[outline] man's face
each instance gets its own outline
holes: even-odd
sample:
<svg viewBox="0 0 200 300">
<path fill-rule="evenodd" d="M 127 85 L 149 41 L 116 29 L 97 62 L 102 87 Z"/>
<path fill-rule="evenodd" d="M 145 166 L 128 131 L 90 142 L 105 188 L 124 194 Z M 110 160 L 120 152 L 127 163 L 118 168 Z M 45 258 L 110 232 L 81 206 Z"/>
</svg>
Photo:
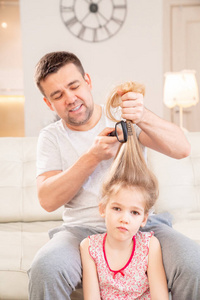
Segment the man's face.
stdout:
<svg viewBox="0 0 200 300">
<path fill-rule="evenodd" d="M 41 81 L 41 85 L 44 92 L 45 96 L 44 100 L 51 110 L 56 112 L 58 115 L 66 124 L 70 129 L 79 130 L 79 126 L 85 125 L 89 124 L 94 110 L 94 105 L 92 96 L 91 91 L 91 81 L 89 75 L 85 74 L 84 79 L 78 68 L 74 64 L 70 63 L 62 67 L 55 73 L 49 74 L 45 80 Z"/>
</svg>

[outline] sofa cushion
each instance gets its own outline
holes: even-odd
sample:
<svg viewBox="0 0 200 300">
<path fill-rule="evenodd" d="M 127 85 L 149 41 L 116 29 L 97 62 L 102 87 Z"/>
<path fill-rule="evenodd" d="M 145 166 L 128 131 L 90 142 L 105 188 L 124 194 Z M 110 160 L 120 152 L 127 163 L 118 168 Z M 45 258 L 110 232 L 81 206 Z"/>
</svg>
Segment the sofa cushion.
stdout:
<svg viewBox="0 0 200 300">
<path fill-rule="evenodd" d="M 184 235 L 188 237 L 196 242 L 200 245 L 200 219 L 197 219 L 193 220 L 184 220 L 176 222 L 173 224 L 173 228 Z"/>
<path fill-rule="evenodd" d="M 148 149 L 148 162 L 159 181 L 160 194 L 156 206 L 156 212 L 160 213 L 166 211 L 170 212 L 174 217 L 174 221 L 177 222 L 185 220 L 189 221 L 192 220 L 200 220 L 200 132 L 192 132 L 186 134 L 188 139 L 191 144 L 191 153 L 189 157 L 179 160 L 171 158 L 152 150 Z"/>
<path fill-rule="evenodd" d="M 33 222 L 27 223 L 23 222 L 9 223 L 0 223 L 0 234 L 1 238 L 0 257 L 0 270 L 13 270 L 18 271 L 23 270 L 27 271 L 34 257 L 36 252 L 49 240 L 48 231 L 51 229 L 61 225 L 63 221 L 50 221 L 48 222 Z"/>
<path fill-rule="evenodd" d="M 49 239 L 48 235 L 48 231 L 53 228 L 61 225 L 63 223 L 60 221 L 51 221 L 47 222 L 33 222 L 27 223 L 23 222 L 9 223 L 1 223 L 0 226 L 1 246 L 0 249 L 0 299 L 27 299 L 27 290 L 28 280 L 27 271 L 30 267 L 34 257 L 36 253 Z M 16 287 L 13 289 L 9 287 L 15 286 Z"/>
<path fill-rule="evenodd" d="M 57 220 L 61 220 L 63 208 L 62 207 L 54 212 L 49 213 L 42 209 L 37 198 L 36 183 L 36 150 L 37 138 L 33 137 L 27 137 L 25 138 L 0 138 L 0 147 L 1 151 L 0 162 L 0 203 L 1 211 L 0 222 L 34 221 Z"/>
<path fill-rule="evenodd" d="M 26 273 L 27 272 L 21 271 L 22 272 L 16 271 L 1 271 L 0 269 L 0 299 L 7 300 L 28 300 L 28 277 Z"/>
</svg>

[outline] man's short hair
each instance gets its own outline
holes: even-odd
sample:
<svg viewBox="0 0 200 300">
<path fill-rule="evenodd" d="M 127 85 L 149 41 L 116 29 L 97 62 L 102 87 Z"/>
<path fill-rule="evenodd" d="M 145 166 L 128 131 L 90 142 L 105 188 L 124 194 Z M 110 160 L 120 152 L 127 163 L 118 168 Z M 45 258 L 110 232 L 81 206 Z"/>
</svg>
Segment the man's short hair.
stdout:
<svg viewBox="0 0 200 300">
<path fill-rule="evenodd" d="M 77 56 L 72 53 L 63 51 L 59 51 L 57 52 L 52 52 L 47 54 L 42 57 L 36 66 L 35 75 L 35 81 L 37 86 L 43 95 L 45 96 L 45 95 L 40 83 L 43 80 L 50 74 L 55 73 L 62 67 L 70 63 L 74 64 L 78 69 L 84 78 L 85 72 L 81 63 Z"/>
</svg>

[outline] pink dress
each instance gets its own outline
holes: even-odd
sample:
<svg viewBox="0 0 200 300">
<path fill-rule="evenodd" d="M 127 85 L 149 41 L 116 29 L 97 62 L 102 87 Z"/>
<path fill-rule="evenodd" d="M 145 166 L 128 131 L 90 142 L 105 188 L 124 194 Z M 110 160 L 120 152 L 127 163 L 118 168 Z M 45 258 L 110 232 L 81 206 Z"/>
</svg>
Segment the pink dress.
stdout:
<svg viewBox="0 0 200 300">
<path fill-rule="evenodd" d="M 102 234 L 93 235 L 89 237 L 90 241 L 89 252 L 94 261 L 96 265 L 99 279 L 100 293 L 102 300 L 114 300 L 119 299 L 124 300 L 143 299 L 151 299 L 150 295 L 149 286 L 147 275 L 149 244 L 152 233 L 144 232 L 138 232 L 133 238 L 133 248 L 132 253 L 128 261 L 125 266 L 121 269 L 117 271 L 111 270 L 107 261 L 105 250 L 106 233 Z"/>
</svg>

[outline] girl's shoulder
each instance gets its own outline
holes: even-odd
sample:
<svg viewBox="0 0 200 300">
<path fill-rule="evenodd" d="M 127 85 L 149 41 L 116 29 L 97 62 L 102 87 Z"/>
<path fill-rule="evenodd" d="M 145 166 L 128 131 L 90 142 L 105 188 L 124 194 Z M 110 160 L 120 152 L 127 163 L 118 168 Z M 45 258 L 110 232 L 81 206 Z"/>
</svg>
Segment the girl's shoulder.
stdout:
<svg viewBox="0 0 200 300">
<path fill-rule="evenodd" d="M 143 232 L 139 231 L 136 235 L 135 237 L 136 239 L 136 245 L 138 245 L 138 248 L 145 248 L 152 252 L 157 253 L 159 252 L 161 248 L 159 240 L 154 236 L 154 232 Z"/>
<path fill-rule="evenodd" d="M 138 231 L 136 235 L 135 236 L 136 240 L 150 240 L 151 237 L 154 236 L 154 232 L 153 231 L 149 232 L 146 232 Z"/>
<path fill-rule="evenodd" d="M 81 241 L 80 245 L 80 249 L 83 249 L 89 246 L 89 238 L 87 238 L 89 237 L 85 238 Z"/>
<path fill-rule="evenodd" d="M 80 246 L 80 248 L 87 248 L 93 246 L 91 247 L 95 247 L 95 245 L 103 243 L 104 237 L 105 237 L 105 233 L 103 234 L 97 234 L 89 236 L 81 241 Z"/>
<path fill-rule="evenodd" d="M 148 255 L 151 242 L 151 240 L 155 238 L 156 239 L 153 232 L 144 232 L 138 231 L 136 235 L 135 234 L 135 238 L 136 248 L 135 249 L 136 253 L 141 253 L 141 250 L 143 254 L 144 252 L 144 255 Z"/>
<path fill-rule="evenodd" d="M 99 249 L 100 248 L 102 248 L 102 244 L 103 245 L 106 234 L 105 233 L 103 234 L 97 234 L 89 236 L 88 239 L 90 249 L 94 249 L 92 250 L 95 251 Z"/>
<path fill-rule="evenodd" d="M 152 236 L 150 240 L 149 249 L 149 251 L 157 253 L 161 251 L 161 248 L 159 240 L 154 236 Z"/>
<path fill-rule="evenodd" d="M 98 234 L 92 235 L 88 237 L 88 247 L 90 255 L 95 261 L 101 260 L 103 256 L 103 247 L 104 241 L 106 234 L 106 233 L 102 234 Z"/>
<path fill-rule="evenodd" d="M 83 239 L 80 244 L 82 245 L 87 244 L 89 244 L 91 240 L 92 241 L 104 240 L 104 238 L 106 234 L 107 233 L 102 233 L 104 234 L 97 234 L 91 235 Z"/>
<path fill-rule="evenodd" d="M 81 241 L 80 246 L 81 257 L 82 256 L 87 256 L 89 255 L 94 261 L 98 260 L 99 256 L 103 255 L 102 254 L 103 244 L 105 234 L 95 234 L 97 235 L 93 235 L 89 236 Z"/>
<path fill-rule="evenodd" d="M 103 234 L 96 234 L 88 236 L 89 241 L 103 241 L 106 235 L 106 233 L 101 233 Z"/>
</svg>

